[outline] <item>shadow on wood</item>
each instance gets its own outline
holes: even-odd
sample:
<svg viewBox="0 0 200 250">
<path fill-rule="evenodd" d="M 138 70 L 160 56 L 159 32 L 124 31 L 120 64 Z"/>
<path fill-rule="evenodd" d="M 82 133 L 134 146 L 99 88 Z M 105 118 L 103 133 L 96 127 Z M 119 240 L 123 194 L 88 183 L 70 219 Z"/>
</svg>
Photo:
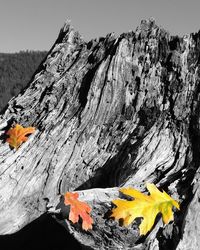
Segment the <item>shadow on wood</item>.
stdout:
<svg viewBox="0 0 200 250">
<path fill-rule="evenodd" d="M 34 250 L 38 249 L 49 250 L 53 250 L 57 249 L 62 250 L 80 250 L 82 249 L 79 243 L 75 240 L 73 236 L 54 220 L 50 215 L 44 214 L 34 221 L 22 229 L 18 232 L 10 235 L 0 236 L 0 244 L 2 250 Z"/>
</svg>

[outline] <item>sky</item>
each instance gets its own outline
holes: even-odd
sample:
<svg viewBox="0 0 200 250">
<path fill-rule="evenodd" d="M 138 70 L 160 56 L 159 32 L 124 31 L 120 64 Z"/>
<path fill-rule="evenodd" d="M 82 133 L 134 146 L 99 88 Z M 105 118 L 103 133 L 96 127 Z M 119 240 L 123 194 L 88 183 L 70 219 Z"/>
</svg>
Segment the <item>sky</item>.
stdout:
<svg viewBox="0 0 200 250">
<path fill-rule="evenodd" d="M 54 43 L 65 20 L 70 19 L 73 26 L 87 41 L 95 37 L 104 36 L 108 33 L 115 32 L 117 35 L 121 33 L 136 29 L 142 19 L 154 17 L 158 25 L 163 27 L 173 35 L 181 35 L 188 34 L 192 32 L 197 32 L 200 28 L 200 0 L 0 0 L 0 52 L 17 52 L 21 50 L 49 50 Z"/>
</svg>

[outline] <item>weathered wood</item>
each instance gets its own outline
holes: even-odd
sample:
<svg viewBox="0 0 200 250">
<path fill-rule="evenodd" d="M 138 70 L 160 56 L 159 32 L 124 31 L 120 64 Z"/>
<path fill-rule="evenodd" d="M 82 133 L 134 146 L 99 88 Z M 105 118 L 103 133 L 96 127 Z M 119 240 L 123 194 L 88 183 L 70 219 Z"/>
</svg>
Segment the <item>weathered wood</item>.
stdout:
<svg viewBox="0 0 200 250">
<path fill-rule="evenodd" d="M 164 30 L 156 25 L 153 20 L 141 22 L 135 33 L 130 32 L 117 37 L 112 34 L 86 43 L 68 22 L 64 26 L 55 44 L 49 54 L 42 68 L 40 68 L 33 81 L 22 93 L 10 101 L 8 107 L 0 118 L 1 139 L 0 146 L 0 234 L 13 233 L 48 210 L 61 223 L 85 246 L 97 249 L 186 249 L 199 249 L 198 237 L 199 231 L 199 192 L 200 132 L 199 128 L 200 94 L 199 81 L 200 33 L 188 35 L 183 38 L 172 37 Z M 138 224 L 134 223 L 128 230 L 108 217 L 112 199 L 119 196 L 118 188 L 124 186 L 133 186 L 145 192 L 145 182 L 153 182 L 181 202 L 181 212 L 175 212 L 175 221 L 163 227 L 160 219 L 147 237 L 140 238 L 138 232 Z M 93 230 L 87 233 L 81 230 L 79 224 L 73 226 L 66 218 L 67 213 L 60 195 L 78 189 L 82 199 L 87 201 L 93 208 L 92 213 L 95 222 Z M 38 129 L 17 151 L 11 150 L 4 139 L 5 132 L 14 121 L 26 126 L 34 126 Z"/>
</svg>

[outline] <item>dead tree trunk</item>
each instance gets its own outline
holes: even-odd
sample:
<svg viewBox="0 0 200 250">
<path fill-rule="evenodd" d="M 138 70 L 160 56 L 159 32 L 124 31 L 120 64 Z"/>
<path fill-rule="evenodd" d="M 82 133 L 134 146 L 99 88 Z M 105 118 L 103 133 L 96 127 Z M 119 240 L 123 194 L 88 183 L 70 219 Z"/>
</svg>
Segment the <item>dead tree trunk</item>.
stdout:
<svg viewBox="0 0 200 250">
<path fill-rule="evenodd" d="M 0 234 L 13 233 L 47 211 L 51 213 L 84 245 L 96 249 L 186 249 L 200 249 L 199 237 L 200 231 L 200 202 L 200 173 L 200 82 L 200 32 L 182 38 L 172 37 L 152 21 L 143 21 L 135 32 L 126 33 L 116 38 L 113 34 L 86 43 L 68 23 L 63 27 L 57 40 L 43 65 L 39 70 L 31 84 L 19 95 L 10 101 L 7 108 L 0 118 L 1 139 L 0 148 Z M 147 237 L 139 238 L 138 228 L 135 224 L 128 229 L 109 219 L 106 215 L 111 207 L 111 200 L 119 196 L 118 188 L 124 186 L 132 186 L 143 191 L 145 187 L 145 182 L 155 183 L 181 202 L 181 212 L 176 212 L 174 222 L 163 227 L 160 219 Z M 78 190 L 83 200 L 87 201 L 93 207 L 94 229 L 90 232 L 83 232 L 78 225 L 73 225 L 66 220 L 61 195 L 68 191 Z M 35 126 L 38 130 L 17 151 L 11 150 L 4 139 L 5 132 L 14 121 L 26 126 Z"/>
</svg>

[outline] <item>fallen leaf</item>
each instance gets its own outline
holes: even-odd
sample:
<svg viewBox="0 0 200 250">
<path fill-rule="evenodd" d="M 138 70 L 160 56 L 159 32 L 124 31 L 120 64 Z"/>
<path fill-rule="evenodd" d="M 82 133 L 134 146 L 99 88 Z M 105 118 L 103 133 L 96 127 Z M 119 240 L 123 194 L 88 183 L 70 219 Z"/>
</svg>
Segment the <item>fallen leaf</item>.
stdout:
<svg viewBox="0 0 200 250">
<path fill-rule="evenodd" d="M 80 194 L 76 193 L 67 192 L 64 196 L 64 204 L 66 205 L 70 205 L 70 209 L 69 218 L 73 223 L 77 223 L 79 219 L 79 215 L 82 219 L 82 228 L 87 231 L 88 229 L 92 229 L 92 226 L 93 220 L 90 216 L 91 209 L 89 205 L 86 203 L 78 200 L 79 195 Z"/>
<path fill-rule="evenodd" d="M 180 210 L 179 203 L 170 197 L 165 191 L 160 192 L 154 184 L 147 183 L 147 188 L 151 195 L 146 195 L 132 188 L 122 188 L 120 191 L 124 194 L 132 197 L 135 199 L 130 201 L 126 200 L 114 200 L 112 201 L 117 207 L 112 210 L 112 217 L 119 220 L 121 217 L 123 220 L 123 226 L 127 226 L 131 223 L 137 218 L 142 217 L 143 219 L 139 227 L 140 229 L 140 235 L 144 235 L 151 230 L 154 224 L 157 215 L 161 212 L 163 221 L 166 225 L 168 223 L 174 219 L 173 214 L 172 207 L 174 206 Z"/>
<path fill-rule="evenodd" d="M 18 149 L 18 148 L 23 142 L 27 141 L 28 138 L 27 137 L 28 134 L 33 134 L 31 133 L 35 132 L 35 128 L 33 127 L 29 127 L 25 128 L 18 124 L 16 124 L 14 128 L 10 128 L 7 132 L 6 134 L 10 137 L 6 139 L 6 143 L 7 141 L 11 147 Z"/>
</svg>

